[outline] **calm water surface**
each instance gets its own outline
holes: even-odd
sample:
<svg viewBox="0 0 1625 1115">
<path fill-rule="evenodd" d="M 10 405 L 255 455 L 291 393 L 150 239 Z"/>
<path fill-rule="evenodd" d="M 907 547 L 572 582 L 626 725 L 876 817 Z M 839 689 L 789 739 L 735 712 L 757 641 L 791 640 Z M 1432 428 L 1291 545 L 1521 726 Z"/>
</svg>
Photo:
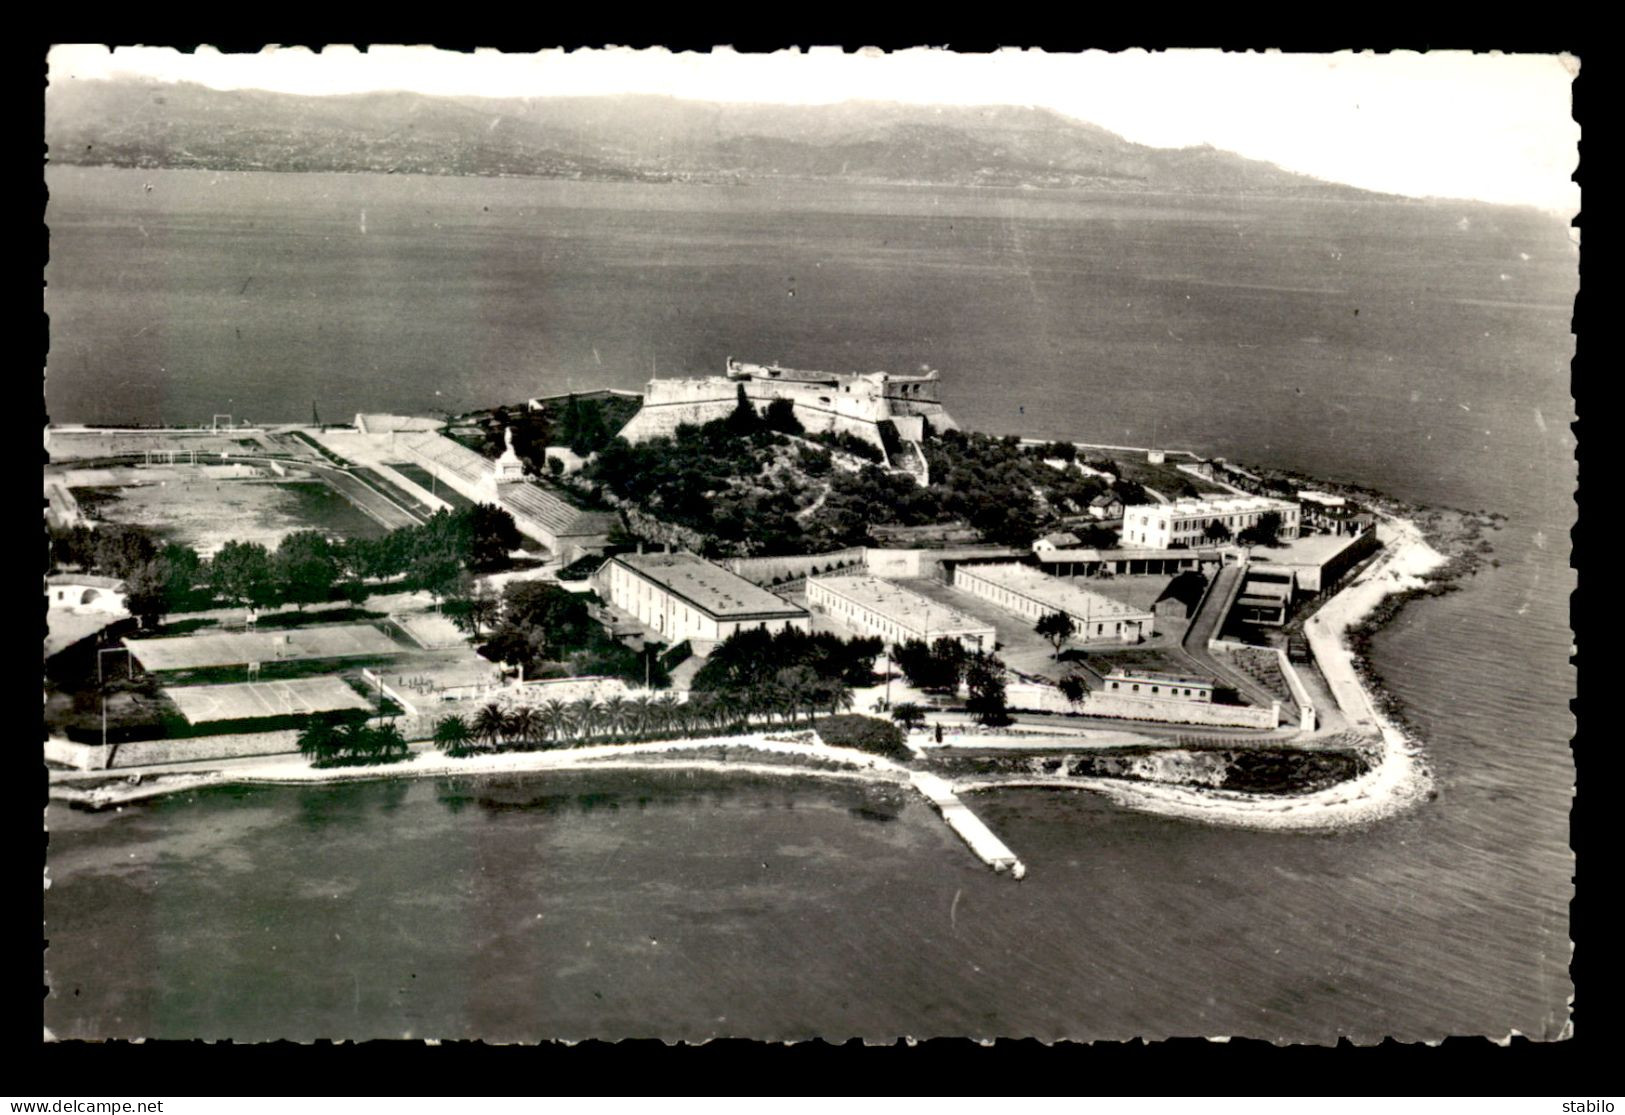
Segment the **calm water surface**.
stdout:
<svg viewBox="0 0 1625 1115">
<path fill-rule="evenodd" d="M 949 409 L 974 428 L 1115 442 L 1173 444 L 1362 483 L 1417 502 L 1504 512 L 1496 558 L 1463 592 L 1410 605 L 1374 644 L 1375 664 L 1424 740 L 1441 795 L 1402 818 L 1334 835 L 1248 833 L 1128 813 L 1084 796 L 1007 792 L 980 796 L 975 807 L 1031 867 L 1019 887 L 984 870 L 922 804 L 841 787 L 612 776 L 215 792 L 93 816 L 52 809 L 48 1024 L 61 1035 L 454 1037 L 1022 1035 L 1093 1038 L 1223 1033 L 1282 1040 L 1558 1033 L 1566 1014 L 1571 803 L 1568 530 L 1574 518 L 1568 321 L 1577 280 L 1576 252 L 1556 220 L 1479 206 L 1211 201 L 991 191 L 653 187 L 392 177 L 171 173 L 53 168 L 49 407 L 57 421 L 202 421 L 222 409 L 264 421 L 378 409 L 461 409 L 577 386 L 638 387 L 650 374 L 713 373 L 728 355 L 834 369 L 941 367 Z"/>
</svg>

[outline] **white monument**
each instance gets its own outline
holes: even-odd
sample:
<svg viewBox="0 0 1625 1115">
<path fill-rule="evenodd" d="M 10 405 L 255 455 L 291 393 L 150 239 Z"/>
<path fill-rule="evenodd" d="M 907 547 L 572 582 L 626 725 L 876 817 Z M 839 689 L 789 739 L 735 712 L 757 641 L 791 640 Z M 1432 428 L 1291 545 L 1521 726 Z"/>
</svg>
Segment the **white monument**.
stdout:
<svg viewBox="0 0 1625 1115">
<path fill-rule="evenodd" d="M 512 431 L 510 427 L 505 429 L 505 451 L 498 459 L 495 466 L 495 479 L 498 484 L 523 481 L 525 479 L 524 464 L 515 452 L 512 442 Z"/>
</svg>

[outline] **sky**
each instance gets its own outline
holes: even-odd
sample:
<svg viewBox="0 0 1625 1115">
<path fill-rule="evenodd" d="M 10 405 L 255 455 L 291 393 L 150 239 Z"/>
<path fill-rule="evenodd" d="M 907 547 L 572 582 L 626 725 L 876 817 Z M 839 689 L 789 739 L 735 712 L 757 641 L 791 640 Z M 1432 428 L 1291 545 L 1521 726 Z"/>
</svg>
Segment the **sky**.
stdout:
<svg viewBox="0 0 1625 1115">
<path fill-rule="evenodd" d="M 1579 187 L 1568 179 L 1578 163 L 1579 126 L 1572 120 L 1571 82 L 1581 63 L 1574 56 L 1426 52 L 1308 54 L 1244 53 L 1209 50 L 1066 54 L 1014 49 L 979 55 L 933 50 L 843 52 L 838 47 L 751 55 L 720 49 L 707 54 L 625 49 L 462 54 L 415 47 L 280 49 L 253 55 L 224 55 L 205 47 L 192 56 L 167 48 L 55 46 L 48 56 L 50 81 L 125 75 L 189 81 L 220 89 L 251 88 L 314 95 L 390 90 L 511 97 L 647 93 L 701 100 L 816 104 L 847 100 L 887 100 L 917 103 L 1030 105 L 1050 108 L 1154 147 L 1207 144 L 1321 178 L 1384 192 L 1530 205 L 1563 214 L 1579 210 Z"/>
</svg>

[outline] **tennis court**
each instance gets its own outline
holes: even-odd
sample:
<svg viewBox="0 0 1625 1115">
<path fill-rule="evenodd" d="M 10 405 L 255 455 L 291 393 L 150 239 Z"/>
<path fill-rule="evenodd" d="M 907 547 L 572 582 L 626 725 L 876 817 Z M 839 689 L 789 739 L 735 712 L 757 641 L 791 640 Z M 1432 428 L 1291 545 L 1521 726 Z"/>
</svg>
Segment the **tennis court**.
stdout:
<svg viewBox="0 0 1625 1115">
<path fill-rule="evenodd" d="M 285 631 L 211 633 L 152 639 L 126 639 L 125 644 L 144 670 L 162 671 L 317 658 L 400 654 L 404 648 L 371 624 L 347 624 L 302 628 Z"/>
<path fill-rule="evenodd" d="M 292 680 L 167 688 L 162 692 L 178 707 L 189 723 L 252 719 L 350 709 L 370 709 L 372 705 L 338 676 L 324 676 Z"/>
</svg>

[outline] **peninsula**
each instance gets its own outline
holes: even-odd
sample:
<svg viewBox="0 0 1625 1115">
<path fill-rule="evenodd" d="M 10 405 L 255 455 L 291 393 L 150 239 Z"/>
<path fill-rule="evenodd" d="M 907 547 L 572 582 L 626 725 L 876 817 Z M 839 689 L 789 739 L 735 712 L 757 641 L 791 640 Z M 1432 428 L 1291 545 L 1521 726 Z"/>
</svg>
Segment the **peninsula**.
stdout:
<svg viewBox="0 0 1625 1115">
<path fill-rule="evenodd" d="M 46 758 L 54 798 L 94 809 L 219 782 L 315 782 L 362 778 L 672 767 L 897 784 L 922 793 L 984 863 L 1019 878 L 1027 868 L 966 806 L 965 794 L 1015 785 L 1097 793 L 1128 807 L 1235 826 L 1319 828 L 1373 820 L 1425 797 L 1431 782 L 1422 747 L 1396 717 L 1356 653 L 1366 626 L 1407 595 L 1439 588 L 1486 557 L 1494 517 L 1434 512 L 1427 535 L 1411 510 L 1368 494 L 1171 449 L 1038 441 L 962 430 L 943 403 L 941 373 L 828 373 L 728 360 L 719 375 L 652 379 L 645 392 L 587 391 L 439 418 L 367 412 L 344 424 L 253 424 L 220 414 L 200 428 L 49 428 Z"/>
</svg>

